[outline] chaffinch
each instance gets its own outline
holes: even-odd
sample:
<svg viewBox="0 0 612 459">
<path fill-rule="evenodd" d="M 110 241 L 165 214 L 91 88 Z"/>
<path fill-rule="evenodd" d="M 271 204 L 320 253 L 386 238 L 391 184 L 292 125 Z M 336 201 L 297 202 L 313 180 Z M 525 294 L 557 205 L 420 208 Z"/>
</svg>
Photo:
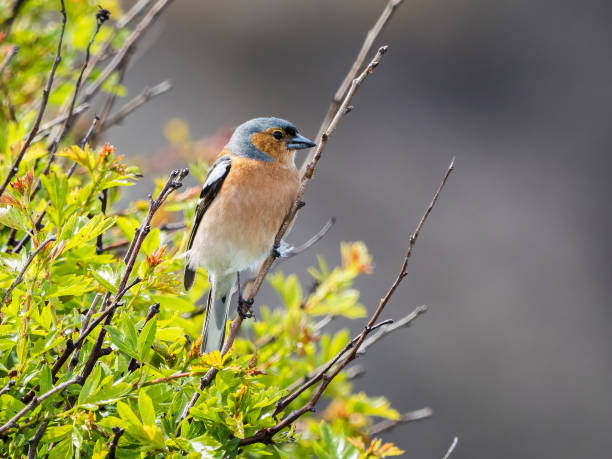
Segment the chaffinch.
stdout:
<svg viewBox="0 0 612 459">
<path fill-rule="evenodd" d="M 192 287 L 198 265 L 207 268 L 210 286 L 202 335 L 201 352 L 206 353 L 222 348 L 232 291 L 240 271 L 250 268 L 255 269 L 274 249 L 274 239 L 285 216 L 296 198 L 299 185 L 299 174 L 294 162 L 295 150 L 312 148 L 316 144 L 300 135 L 293 124 L 283 119 L 270 117 L 253 119 L 238 126 L 210 170 L 203 186 L 187 245 L 184 282 L 186 291 Z M 239 303 L 239 313 L 244 305 L 241 297 Z"/>
</svg>

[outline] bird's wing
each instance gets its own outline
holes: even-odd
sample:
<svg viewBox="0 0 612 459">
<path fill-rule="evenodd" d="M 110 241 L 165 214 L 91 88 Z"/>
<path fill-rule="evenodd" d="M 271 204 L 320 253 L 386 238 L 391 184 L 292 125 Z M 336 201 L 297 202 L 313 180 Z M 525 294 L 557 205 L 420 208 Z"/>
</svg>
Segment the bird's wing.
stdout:
<svg viewBox="0 0 612 459">
<path fill-rule="evenodd" d="M 208 174 L 204 184 L 197 204 L 196 211 L 186 248 L 187 254 L 191 249 L 198 229 L 204 215 L 211 204 L 217 195 L 223 183 L 231 168 L 231 159 L 227 156 L 222 156 L 213 165 Z M 184 283 L 186 290 L 190 289 L 194 282 L 197 265 L 192 267 L 188 261 L 185 265 Z"/>
<path fill-rule="evenodd" d="M 200 194 L 192 227 L 187 244 L 187 250 L 191 249 L 192 245 L 200 223 L 206 211 L 217 195 L 224 181 L 230 170 L 231 164 L 231 159 L 227 156 L 221 156 L 213 165 L 208 174 Z"/>
</svg>

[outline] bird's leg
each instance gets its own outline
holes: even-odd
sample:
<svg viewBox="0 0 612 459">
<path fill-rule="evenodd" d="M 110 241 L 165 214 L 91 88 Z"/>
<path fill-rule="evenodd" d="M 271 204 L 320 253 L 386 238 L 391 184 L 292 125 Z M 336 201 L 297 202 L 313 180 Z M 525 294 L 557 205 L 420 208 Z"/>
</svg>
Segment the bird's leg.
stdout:
<svg viewBox="0 0 612 459">
<path fill-rule="evenodd" d="M 272 257 L 277 258 L 289 258 L 294 250 L 294 247 L 283 240 L 282 239 L 279 245 L 275 243 L 271 251 Z"/>
<path fill-rule="evenodd" d="M 253 314 L 250 308 L 253 305 L 254 301 L 253 299 L 247 299 L 243 298 L 239 271 L 237 274 L 238 303 L 238 307 L 237 311 L 241 318 L 244 319 L 253 317 Z"/>
</svg>

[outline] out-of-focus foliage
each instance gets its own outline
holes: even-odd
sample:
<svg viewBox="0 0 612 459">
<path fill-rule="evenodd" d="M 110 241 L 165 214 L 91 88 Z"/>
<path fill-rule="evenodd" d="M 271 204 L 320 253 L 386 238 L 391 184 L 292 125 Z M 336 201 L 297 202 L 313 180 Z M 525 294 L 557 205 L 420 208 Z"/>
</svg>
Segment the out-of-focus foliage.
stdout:
<svg viewBox="0 0 612 459">
<path fill-rule="evenodd" d="M 60 0 L 28 0 L 20 3 L 19 14 L 10 22 L 13 0 L 0 0 L 0 42 L 0 61 L 10 46 L 19 45 L 19 50 L 0 77 L 0 126 L 14 120 L 25 121 L 24 127 L 29 127 L 29 123 L 34 119 L 34 110 L 40 102 L 41 94 L 55 58 L 61 26 Z M 113 18 L 121 17 L 122 10 L 118 0 L 105 0 L 100 2 L 92 0 L 65 0 L 67 20 L 62 51 L 62 61 L 57 70 L 54 86 L 49 98 L 49 113 L 55 113 L 58 107 L 70 100 L 84 57 L 87 45 L 96 27 L 96 13 L 99 4 L 109 10 Z M 102 26 L 91 49 L 95 55 L 113 34 L 111 26 Z M 111 50 L 121 45 L 126 36 L 127 31 L 122 29 L 113 40 Z M 102 89 L 121 92 L 126 90 L 110 81 Z M 6 139 L 0 137 L 0 146 L 6 147 Z M 99 75 L 99 70 L 94 70 L 91 74 L 91 79 Z"/>
<path fill-rule="evenodd" d="M 351 381 L 341 372 L 326 391 L 321 414 L 307 413 L 298 423 L 276 435 L 274 445 L 253 444 L 239 449 L 239 440 L 277 423 L 273 416 L 276 401 L 337 354 L 351 338 L 346 330 L 328 334 L 317 325 L 323 318 L 337 316 L 359 319 L 367 313 L 352 285 L 355 277 L 371 271 L 372 261 L 363 243 L 342 244 L 342 265 L 331 269 L 322 257 L 311 271 L 312 286 L 304 289 L 296 275 L 273 274 L 268 279 L 280 298 L 275 306 L 256 306 L 257 321 L 247 320 L 230 353 L 223 357 L 217 352 L 200 356 L 198 339 L 203 321 L 201 310 L 208 288 L 206 272 L 200 272 L 193 290 L 185 294 L 181 286 L 185 232 L 160 230 L 161 223 L 191 221 L 198 191 L 192 189 L 174 193 L 156 214 L 150 231 L 143 244 L 132 276 L 143 280 L 127 292 L 107 331 L 103 346 L 106 350 L 87 379 L 55 393 L 19 419 L 18 423 L 2 435 L 1 457 L 24 457 L 40 424 L 49 422 L 36 449 L 39 456 L 105 458 L 115 427 L 126 429 L 117 446 L 116 457 L 263 457 L 370 458 L 402 454 L 396 447 L 368 437 L 367 430 L 377 418 L 398 419 L 399 415 L 384 398 L 354 392 Z M 149 200 L 134 201 L 121 210 L 116 208 L 121 188 L 132 185 L 140 175 L 138 168 L 126 165 L 111 145 L 81 148 L 69 142 L 61 147 L 48 175 L 43 174 L 47 153 L 43 140 L 30 145 L 16 175 L 0 199 L 0 298 L 4 296 L 35 249 L 50 236 L 57 238 L 38 253 L 0 310 L 0 389 L 0 426 L 26 406 L 28 393 L 42 394 L 81 373 L 95 343 L 100 326 L 86 338 L 75 367 L 66 362 L 53 376 L 52 368 L 70 340 L 77 341 L 85 317 L 96 297 L 115 293 L 125 269 L 120 241 L 130 241 L 148 210 Z M 39 98 L 51 65 L 59 33 L 56 1 L 28 0 L 0 45 L 0 55 L 14 43 L 22 48 L 0 79 L 4 99 L 0 115 L 0 178 L 5 177 L 37 110 Z M 52 109 L 66 100 L 73 85 L 86 43 L 93 31 L 96 2 L 69 1 L 64 56 L 50 101 Z M 180 421 L 186 406 L 198 388 L 200 377 L 213 366 L 220 370 L 214 381 L 201 395 L 186 421 Z M 29 235 L 29 240 L 19 252 L 13 254 L 8 240 L 19 241 Z M 312 388 L 287 407 L 287 412 L 308 401 Z M 161 312 L 145 322 L 149 307 L 159 302 Z M 102 5 L 120 15 L 119 5 L 102 1 Z M 109 199 L 105 214 L 99 197 L 104 190 Z M 205 171 L 201 163 L 192 165 L 202 181 Z M 96 243 L 101 236 L 106 249 L 97 254 Z M 65 171 L 76 162 L 76 172 L 68 178 Z M 40 180 L 41 189 L 31 200 L 30 195 Z M 44 210 L 45 215 L 39 228 L 34 224 Z M 9 9 L 0 8 L 0 22 Z M 101 31 L 100 42 L 110 37 Z"/>
</svg>

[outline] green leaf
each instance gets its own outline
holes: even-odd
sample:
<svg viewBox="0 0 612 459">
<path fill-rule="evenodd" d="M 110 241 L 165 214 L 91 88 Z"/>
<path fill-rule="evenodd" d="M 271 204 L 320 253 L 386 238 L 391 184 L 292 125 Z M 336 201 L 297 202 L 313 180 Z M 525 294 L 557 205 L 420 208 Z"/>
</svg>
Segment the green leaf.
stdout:
<svg viewBox="0 0 612 459">
<path fill-rule="evenodd" d="M 155 337 L 157 326 L 157 318 L 155 317 L 146 323 L 138 337 L 137 344 L 137 348 L 139 357 L 139 361 L 142 363 L 145 361 Z"/>
<path fill-rule="evenodd" d="M 139 429 L 143 426 L 140 420 L 128 405 L 121 401 L 117 401 L 117 412 L 123 421 L 130 425 L 131 425 Z"/>
<path fill-rule="evenodd" d="M 42 369 L 40 375 L 40 393 L 43 394 L 51 389 L 53 385 L 53 379 L 49 365 L 45 364 Z"/>
<path fill-rule="evenodd" d="M 154 407 L 152 399 L 148 395 L 144 389 L 140 391 L 138 398 L 138 405 L 141 419 L 143 424 L 150 426 L 155 426 L 155 420 L 156 416 Z"/>
<path fill-rule="evenodd" d="M 10 228 L 26 232 L 30 231 L 28 221 L 25 215 L 18 209 L 14 207 L 9 207 L 7 208 L 0 208 L 0 224 L 10 227 Z"/>
<path fill-rule="evenodd" d="M 82 388 L 78 398 L 78 404 L 81 405 L 89 399 L 92 394 L 98 387 L 100 381 L 101 373 L 101 366 L 96 366 L 93 371 L 91 375 L 87 378 Z"/>
</svg>

